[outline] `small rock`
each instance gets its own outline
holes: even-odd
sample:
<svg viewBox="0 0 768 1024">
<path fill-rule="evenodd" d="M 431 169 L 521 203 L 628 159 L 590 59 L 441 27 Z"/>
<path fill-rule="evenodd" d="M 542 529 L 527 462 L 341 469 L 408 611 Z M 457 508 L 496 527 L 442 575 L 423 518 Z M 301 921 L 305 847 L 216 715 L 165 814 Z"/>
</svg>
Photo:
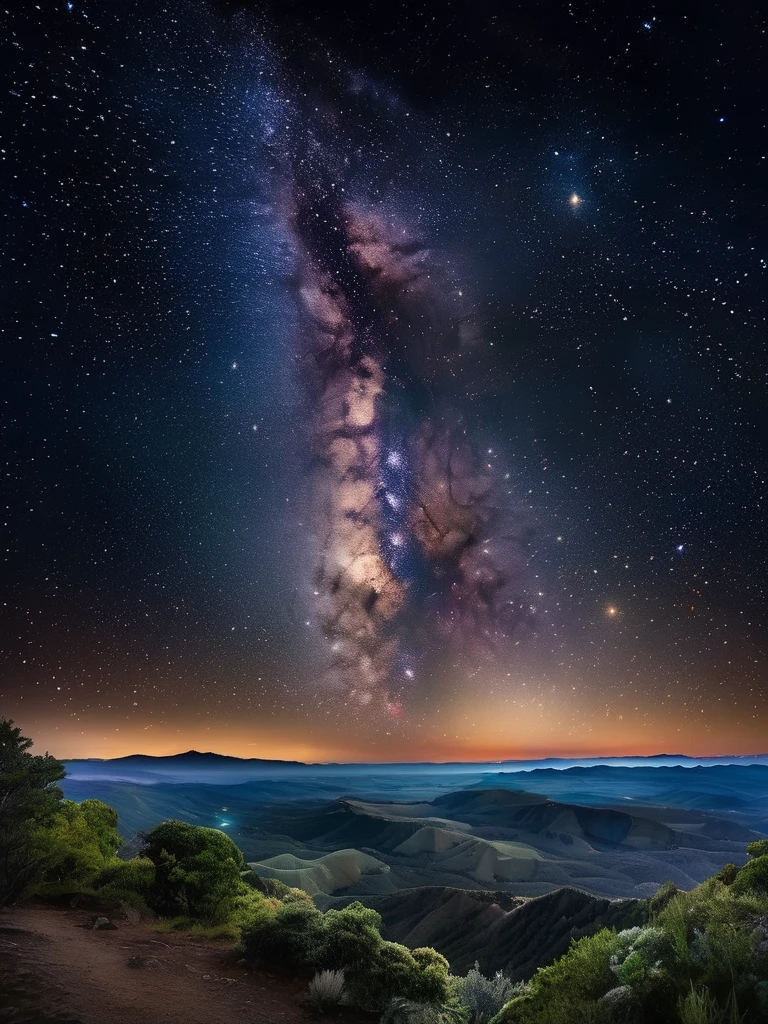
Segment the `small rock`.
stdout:
<svg viewBox="0 0 768 1024">
<path fill-rule="evenodd" d="M 156 969 L 161 966 L 160 962 L 156 957 L 152 956 L 147 957 L 140 955 L 135 955 L 127 958 L 127 965 L 132 968 L 137 969 L 145 968 L 152 969 Z"/>
<path fill-rule="evenodd" d="M 116 930 L 116 926 L 106 917 L 100 916 L 94 919 L 92 930 Z"/>
</svg>

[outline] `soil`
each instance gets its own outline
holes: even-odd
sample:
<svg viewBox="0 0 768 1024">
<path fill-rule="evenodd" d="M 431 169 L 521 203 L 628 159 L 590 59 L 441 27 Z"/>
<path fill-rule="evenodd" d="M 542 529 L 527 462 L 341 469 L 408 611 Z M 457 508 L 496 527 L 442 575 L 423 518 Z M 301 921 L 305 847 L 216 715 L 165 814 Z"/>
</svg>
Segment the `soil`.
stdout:
<svg viewBox="0 0 768 1024">
<path fill-rule="evenodd" d="M 354 1024 L 369 1024 L 377 1018 L 350 1011 L 330 1012 L 318 1018 L 305 1003 L 307 980 L 247 970 L 230 950 L 212 942 L 155 932 L 148 925 L 110 916 L 115 930 L 93 930 L 94 911 L 29 906 L 7 908 L 0 912 L 0 1023 L 5 1024 L 270 1024 L 307 1024 L 314 1020 Z"/>
</svg>

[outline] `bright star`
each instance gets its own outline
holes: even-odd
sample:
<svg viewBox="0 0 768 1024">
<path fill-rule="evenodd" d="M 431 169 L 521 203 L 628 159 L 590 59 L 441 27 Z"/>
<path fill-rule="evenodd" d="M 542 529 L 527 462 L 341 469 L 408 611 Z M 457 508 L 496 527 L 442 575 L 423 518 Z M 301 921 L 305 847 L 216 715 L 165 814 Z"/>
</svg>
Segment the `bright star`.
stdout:
<svg viewBox="0 0 768 1024">
<path fill-rule="evenodd" d="M 570 197 L 570 204 L 574 207 L 580 205 L 582 201 L 580 197 L 575 193 Z"/>
</svg>

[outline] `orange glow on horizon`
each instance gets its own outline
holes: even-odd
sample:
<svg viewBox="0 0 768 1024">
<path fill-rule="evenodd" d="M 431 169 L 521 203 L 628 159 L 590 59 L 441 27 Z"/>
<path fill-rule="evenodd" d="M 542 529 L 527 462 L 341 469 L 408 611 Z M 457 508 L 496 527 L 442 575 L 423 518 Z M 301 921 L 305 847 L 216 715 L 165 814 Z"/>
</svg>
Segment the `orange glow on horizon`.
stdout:
<svg viewBox="0 0 768 1024">
<path fill-rule="evenodd" d="M 651 736 L 640 736 L 637 730 L 617 729 L 615 723 L 580 739 L 553 737 L 551 742 L 529 735 L 527 741 L 474 737 L 415 737 L 406 735 L 390 736 L 383 742 L 381 736 L 330 736 L 325 740 L 307 736 L 266 734 L 255 737 L 252 731 L 227 728 L 182 728 L 161 733 L 121 731 L 119 736 L 106 736 L 96 727 L 87 736 L 59 727 L 47 728 L 42 724 L 16 720 L 24 733 L 35 738 L 35 752 L 47 751 L 62 759 L 112 758 L 135 754 L 167 756 L 193 749 L 239 757 L 312 763 L 383 763 L 416 762 L 447 763 L 452 762 L 481 763 L 552 758 L 577 758 L 650 756 L 666 753 L 693 756 L 717 756 L 759 753 L 762 749 L 758 738 L 735 729 L 720 730 L 710 744 L 699 730 L 675 731 L 674 735 L 654 730 Z"/>
</svg>

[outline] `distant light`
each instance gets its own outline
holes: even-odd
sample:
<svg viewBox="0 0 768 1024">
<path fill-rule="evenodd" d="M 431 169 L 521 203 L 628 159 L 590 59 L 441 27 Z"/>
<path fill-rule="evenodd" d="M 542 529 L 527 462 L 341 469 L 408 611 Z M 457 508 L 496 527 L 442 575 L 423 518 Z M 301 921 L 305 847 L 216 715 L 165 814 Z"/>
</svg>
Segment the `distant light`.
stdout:
<svg viewBox="0 0 768 1024">
<path fill-rule="evenodd" d="M 724 123 L 725 121 L 725 117 L 719 117 L 718 119 L 719 123 Z"/>
<path fill-rule="evenodd" d="M 580 197 L 575 193 L 570 197 L 570 203 L 574 208 L 580 205 L 582 201 Z"/>
<path fill-rule="evenodd" d="M 606 614 L 610 617 L 615 617 L 618 613 L 618 609 L 614 606 L 609 606 L 606 610 Z"/>
</svg>

